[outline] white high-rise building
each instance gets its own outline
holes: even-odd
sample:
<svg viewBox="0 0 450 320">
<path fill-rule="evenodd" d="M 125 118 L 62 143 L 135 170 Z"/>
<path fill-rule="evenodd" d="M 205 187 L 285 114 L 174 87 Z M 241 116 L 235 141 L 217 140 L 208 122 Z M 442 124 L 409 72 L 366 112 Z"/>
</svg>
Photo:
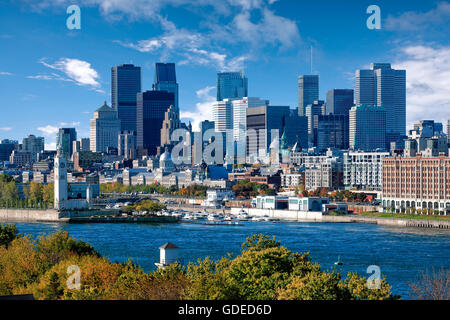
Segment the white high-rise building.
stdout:
<svg viewBox="0 0 450 320">
<path fill-rule="evenodd" d="M 106 152 L 108 147 L 118 148 L 118 135 L 120 131 L 120 126 L 121 120 L 118 118 L 117 111 L 106 105 L 106 100 L 103 105 L 94 112 L 94 118 L 90 120 L 90 148 L 92 152 Z"/>
<path fill-rule="evenodd" d="M 232 129 L 233 127 L 233 140 L 242 142 L 246 140 L 246 133 L 247 125 L 246 127 L 247 112 L 247 108 L 254 107 L 269 106 L 269 100 L 262 100 L 258 98 L 252 97 L 244 97 L 243 99 L 233 100 L 231 101 L 233 118 L 232 117 L 233 124 Z"/>
<path fill-rule="evenodd" d="M 346 187 L 355 188 L 362 190 L 382 190 L 382 181 L 383 177 L 382 172 L 382 159 L 391 155 L 387 152 L 348 152 L 343 154 L 344 164 L 344 184 Z"/>
<path fill-rule="evenodd" d="M 389 63 L 371 63 L 371 70 L 357 70 L 355 76 L 356 76 L 355 95 L 355 105 L 361 105 L 366 104 L 385 108 L 386 114 L 386 130 L 403 135 L 406 133 L 406 71 L 393 69 Z"/>
<path fill-rule="evenodd" d="M 214 128 L 216 132 L 225 132 L 233 128 L 233 123 L 232 116 L 233 118 L 232 109 L 232 105 L 230 99 L 225 99 L 221 101 L 214 102 L 213 107 L 213 119 L 215 128 Z"/>
</svg>

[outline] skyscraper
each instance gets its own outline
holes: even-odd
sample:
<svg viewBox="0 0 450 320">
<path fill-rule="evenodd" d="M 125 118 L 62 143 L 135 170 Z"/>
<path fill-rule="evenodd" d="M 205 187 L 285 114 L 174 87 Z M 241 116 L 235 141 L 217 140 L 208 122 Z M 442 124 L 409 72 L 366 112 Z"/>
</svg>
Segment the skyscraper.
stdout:
<svg viewBox="0 0 450 320">
<path fill-rule="evenodd" d="M 344 114 L 329 114 L 327 115 L 316 115 L 317 119 L 315 119 L 314 124 L 315 124 L 314 131 L 314 143 L 320 150 L 324 150 L 328 148 L 349 149 L 349 116 Z"/>
<path fill-rule="evenodd" d="M 15 150 L 18 146 L 18 141 L 14 140 L 5 139 L 1 141 L 0 142 L 0 161 L 9 161 L 10 156 L 13 150 Z"/>
<path fill-rule="evenodd" d="M 217 101 L 221 101 L 225 99 L 241 99 L 248 96 L 248 80 L 245 76 L 243 71 L 239 72 L 223 72 L 217 74 Z"/>
<path fill-rule="evenodd" d="M 159 147 L 161 142 L 161 131 L 163 124 L 165 114 L 169 107 L 174 104 L 175 96 L 174 98 L 174 93 L 165 91 L 158 91 L 154 90 L 152 91 L 147 91 L 137 94 L 137 147 L 146 149 L 149 155 L 155 155 L 157 152 L 157 147 Z"/>
<path fill-rule="evenodd" d="M 350 148 L 356 150 L 369 151 L 373 151 L 377 149 L 385 149 L 386 145 L 385 143 L 386 135 L 386 113 L 383 107 L 364 105 L 351 107 L 349 114 L 349 138 Z"/>
<path fill-rule="evenodd" d="M 326 114 L 331 114 L 329 113 L 347 115 L 354 102 L 354 91 L 351 89 L 333 89 L 327 91 L 326 100 Z"/>
<path fill-rule="evenodd" d="M 319 75 L 300 75 L 298 78 L 298 112 L 299 116 L 306 116 L 306 106 L 314 103 L 314 101 L 319 99 Z"/>
<path fill-rule="evenodd" d="M 247 115 L 246 110 L 247 108 L 263 106 L 269 106 L 269 100 L 262 100 L 258 98 L 252 97 L 245 97 L 238 100 L 231 100 L 233 116 L 232 114 L 233 128 L 233 137 L 235 141 L 240 141 L 245 143 L 246 130 L 247 128 L 246 123 Z"/>
<path fill-rule="evenodd" d="M 215 131 L 220 132 L 225 132 L 233 128 L 233 111 L 232 104 L 229 98 L 224 100 L 218 101 L 213 104 L 213 121 L 215 125 Z"/>
<path fill-rule="evenodd" d="M 173 93 L 175 101 L 174 105 L 177 110 L 179 110 L 179 105 L 178 84 L 176 78 L 175 63 L 156 63 L 155 65 L 154 88 L 154 90 L 161 91 L 165 91 Z"/>
<path fill-rule="evenodd" d="M 37 154 L 44 150 L 44 137 L 37 137 L 33 135 L 30 135 L 23 139 L 22 146 L 22 150 L 28 152 L 32 154 L 33 161 L 37 161 Z"/>
<path fill-rule="evenodd" d="M 371 70 L 356 70 L 356 82 L 355 101 L 356 105 L 364 104 L 384 107 L 386 112 L 386 130 L 401 135 L 405 135 L 406 131 L 406 71 L 392 69 L 390 63 L 371 63 Z"/>
<path fill-rule="evenodd" d="M 308 121 L 308 141 L 313 144 L 315 139 L 314 136 L 314 128 L 317 128 L 317 123 L 314 122 L 318 119 L 314 117 L 317 116 L 326 114 L 325 113 L 325 104 L 323 100 L 316 100 L 311 104 L 307 105 L 305 109 L 305 116 L 307 117 Z"/>
<path fill-rule="evenodd" d="M 73 141 L 77 141 L 77 136 L 76 129 L 74 128 L 60 128 L 57 134 L 56 144 L 57 146 L 57 151 L 60 147 L 62 155 L 67 159 L 68 159 L 72 156 L 73 152 Z"/>
<path fill-rule="evenodd" d="M 120 121 L 117 114 L 117 111 L 107 105 L 105 100 L 102 106 L 97 109 L 94 113 L 94 118 L 90 120 L 90 151 L 95 152 L 107 152 L 108 147 L 111 148 L 117 148 L 118 144 L 118 134 L 120 131 Z"/>
<path fill-rule="evenodd" d="M 112 108 L 118 112 L 118 117 L 121 121 L 121 131 L 136 131 L 136 94 L 141 92 L 141 67 L 135 66 L 132 64 L 121 65 L 112 67 L 111 74 L 111 92 Z"/>
</svg>

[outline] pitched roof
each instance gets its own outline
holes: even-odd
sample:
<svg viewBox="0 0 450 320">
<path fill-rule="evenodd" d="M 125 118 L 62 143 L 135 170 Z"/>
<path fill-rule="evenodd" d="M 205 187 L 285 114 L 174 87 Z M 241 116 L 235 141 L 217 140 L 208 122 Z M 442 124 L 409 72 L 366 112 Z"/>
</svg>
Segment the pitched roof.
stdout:
<svg viewBox="0 0 450 320">
<path fill-rule="evenodd" d="M 172 243 L 169 242 L 165 244 L 162 246 L 158 248 L 160 249 L 175 249 L 180 248 Z"/>
</svg>

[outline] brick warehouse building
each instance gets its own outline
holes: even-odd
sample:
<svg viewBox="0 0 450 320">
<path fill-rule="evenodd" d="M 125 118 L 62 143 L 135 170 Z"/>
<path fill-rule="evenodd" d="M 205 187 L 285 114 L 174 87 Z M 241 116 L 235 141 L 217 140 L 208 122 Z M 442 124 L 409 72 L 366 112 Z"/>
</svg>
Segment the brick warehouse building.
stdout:
<svg viewBox="0 0 450 320">
<path fill-rule="evenodd" d="M 433 214 L 450 214 L 450 158 L 443 155 L 436 157 L 423 157 L 419 156 L 410 158 L 400 157 L 391 157 L 383 159 L 383 175 L 382 204 L 384 209 L 390 208 L 394 208 L 395 212 L 412 213 L 416 212 L 429 213 L 433 209 Z"/>
</svg>

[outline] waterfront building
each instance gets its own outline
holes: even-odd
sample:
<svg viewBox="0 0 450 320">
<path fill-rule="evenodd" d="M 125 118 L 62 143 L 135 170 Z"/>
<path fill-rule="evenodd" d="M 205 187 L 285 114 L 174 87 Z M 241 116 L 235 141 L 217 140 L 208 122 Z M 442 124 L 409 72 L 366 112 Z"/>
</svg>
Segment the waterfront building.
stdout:
<svg viewBox="0 0 450 320">
<path fill-rule="evenodd" d="M 343 154 L 344 172 L 344 184 L 346 188 L 352 189 L 356 188 L 359 190 L 382 190 L 383 168 L 383 159 L 391 154 L 387 152 L 347 152 Z"/>
<path fill-rule="evenodd" d="M 37 154 L 44 150 L 44 137 L 37 137 L 34 135 L 28 135 L 27 137 L 23 139 L 22 146 L 22 150 L 25 151 L 30 152 L 32 155 L 33 161 L 37 161 Z"/>
<path fill-rule="evenodd" d="M 281 174 L 281 187 L 284 188 L 295 188 L 301 185 L 305 185 L 305 176 L 304 172 L 302 173 L 285 173 Z"/>
<path fill-rule="evenodd" d="M 60 148 L 63 156 L 64 156 L 68 159 L 70 159 L 73 153 L 73 142 L 77 140 L 77 133 L 75 128 L 60 128 L 57 133 L 56 141 L 56 145 L 57 149 Z"/>
<path fill-rule="evenodd" d="M 117 138 L 120 131 L 120 120 L 117 111 L 107 105 L 105 100 L 102 106 L 97 109 L 94 113 L 94 118 L 90 120 L 90 151 L 95 152 L 107 152 L 109 148 L 117 148 L 118 144 Z"/>
<path fill-rule="evenodd" d="M 18 148 L 18 141 L 14 140 L 4 139 L 0 141 L 0 161 L 9 161 L 12 151 Z"/>
<path fill-rule="evenodd" d="M 137 131 L 137 110 L 136 112 L 137 104 L 137 93 L 141 92 L 141 67 L 130 64 L 124 64 L 122 65 L 114 66 L 111 70 L 111 98 L 112 108 L 116 111 L 121 122 L 121 126 L 119 131 Z"/>
<path fill-rule="evenodd" d="M 405 213 L 422 213 L 427 214 L 434 213 L 438 213 L 450 214 L 450 158 L 443 155 L 436 157 L 423 157 L 419 155 L 415 157 L 387 157 L 383 159 L 383 172 L 382 205 L 384 210 Z"/>
<path fill-rule="evenodd" d="M 385 149 L 386 145 L 386 113 L 383 107 L 379 107 L 366 105 L 359 105 L 351 108 L 349 115 L 349 141 L 350 147 L 354 150 L 372 151 L 378 149 Z"/>
<path fill-rule="evenodd" d="M 175 109 L 179 111 L 179 88 L 176 77 L 175 63 L 156 63 L 155 65 L 154 88 L 154 90 L 159 91 L 165 91 L 170 92 L 174 94 L 174 105 Z"/>
<path fill-rule="evenodd" d="M 248 80 L 245 76 L 243 71 L 239 72 L 222 72 L 217 74 L 217 101 L 222 101 L 225 99 L 241 99 L 248 96 Z"/>
<path fill-rule="evenodd" d="M 327 157 L 323 159 L 323 160 L 316 164 L 305 167 L 305 189 L 311 191 L 323 188 L 327 188 L 329 190 L 335 190 L 339 189 L 343 187 L 343 170 L 342 161 L 340 157 Z"/>
<path fill-rule="evenodd" d="M 315 115 L 313 123 L 314 127 L 313 132 L 313 144 L 316 145 L 319 150 L 324 150 L 330 148 L 345 149 L 349 149 L 349 116 L 342 114 L 330 114 L 326 115 Z"/>
<path fill-rule="evenodd" d="M 136 136 L 136 132 L 125 131 L 121 131 L 118 135 L 118 156 L 122 156 L 126 159 L 134 159 L 136 156 L 136 149 L 137 145 Z"/>
<path fill-rule="evenodd" d="M 298 78 L 298 116 L 306 116 L 306 106 L 312 104 L 319 99 L 319 75 L 300 75 Z"/>
<path fill-rule="evenodd" d="M 288 202 L 288 208 L 289 210 L 298 211 L 308 212 L 313 211 L 318 212 L 318 211 L 322 212 L 323 211 L 323 207 L 330 202 L 329 198 L 313 197 L 289 197 Z"/>
<path fill-rule="evenodd" d="M 149 155 L 153 155 L 157 154 L 157 149 L 161 143 L 161 130 L 163 125 L 165 114 L 171 105 L 174 105 L 174 95 L 172 92 L 152 90 L 154 91 L 147 91 L 137 94 L 137 147 L 140 148 L 146 149 Z"/>
<path fill-rule="evenodd" d="M 394 132 L 404 136 L 406 129 L 406 71 L 392 69 L 390 63 L 371 63 L 371 70 L 356 70 L 355 105 L 362 105 L 364 104 L 373 106 L 384 107 L 386 114 L 386 130 Z"/>
<path fill-rule="evenodd" d="M 354 91 L 351 89 L 333 89 L 327 91 L 326 96 L 326 115 L 331 114 L 348 115 L 350 109 L 354 104 Z"/>
</svg>

